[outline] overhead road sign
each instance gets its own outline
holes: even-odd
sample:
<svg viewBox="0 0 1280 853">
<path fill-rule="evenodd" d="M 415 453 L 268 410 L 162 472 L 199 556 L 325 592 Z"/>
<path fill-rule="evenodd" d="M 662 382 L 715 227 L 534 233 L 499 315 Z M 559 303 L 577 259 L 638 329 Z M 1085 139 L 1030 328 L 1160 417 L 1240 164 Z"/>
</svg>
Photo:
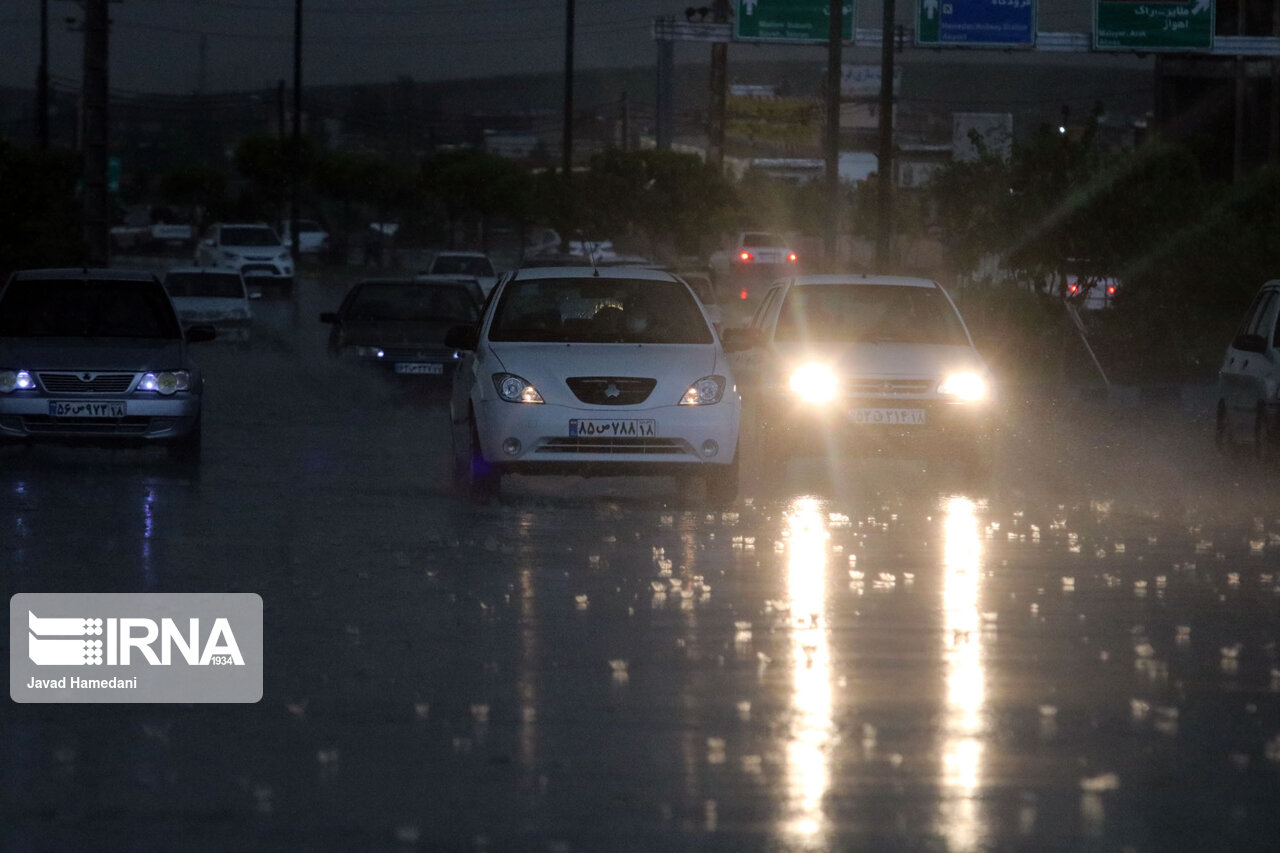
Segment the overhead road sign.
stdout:
<svg viewBox="0 0 1280 853">
<path fill-rule="evenodd" d="M 726 22 L 693 21 L 681 20 L 669 16 L 656 18 L 653 27 L 653 36 L 656 41 L 680 41 L 714 43 L 729 43 L 732 39 L 731 25 Z"/>
<path fill-rule="evenodd" d="M 1095 0 L 1094 45 L 1096 50 L 1149 51 L 1207 51 L 1212 49 L 1215 21 L 1215 5 L 1213 0 L 1101 0 Z"/>
<path fill-rule="evenodd" d="M 1036 38 L 1036 7 L 1033 0 L 918 0 L 917 14 L 916 44 L 923 47 L 952 46 L 1014 48 L 1034 46 Z"/>
<path fill-rule="evenodd" d="M 825 43 L 829 41 L 830 17 L 829 0 L 736 0 L 734 23 L 734 38 L 740 41 L 801 43 Z M 852 42 L 854 33 L 854 12 L 852 0 L 844 0 L 842 8 L 842 41 Z"/>
</svg>

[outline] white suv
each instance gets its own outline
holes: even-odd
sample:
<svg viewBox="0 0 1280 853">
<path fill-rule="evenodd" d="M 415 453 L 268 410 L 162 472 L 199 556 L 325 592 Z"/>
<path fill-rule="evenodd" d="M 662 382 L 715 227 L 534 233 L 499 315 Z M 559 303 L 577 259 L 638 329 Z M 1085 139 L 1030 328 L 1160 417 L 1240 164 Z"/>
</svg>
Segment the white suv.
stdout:
<svg viewBox="0 0 1280 853">
<path fill-rule="evenodd" d="M 196 247 L 195 264 L 202 266 L 218 266 L 234 268 L 240 271 L 245 278 L 273 284 L 286 291 L 292 290 L 295 271 L 294 261 L 289 248 L 285 246 L 274 229 L 263 223 L 241 224 L 216 223 L 210 227 Z"/>
</svg>

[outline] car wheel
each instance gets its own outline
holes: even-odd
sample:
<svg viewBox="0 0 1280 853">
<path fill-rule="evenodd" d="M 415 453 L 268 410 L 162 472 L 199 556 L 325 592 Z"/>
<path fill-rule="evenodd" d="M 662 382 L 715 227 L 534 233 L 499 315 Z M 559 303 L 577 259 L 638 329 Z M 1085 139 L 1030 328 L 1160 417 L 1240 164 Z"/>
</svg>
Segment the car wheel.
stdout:
<svg viewBox="0 0 1280 853">
<path fill-rule="evenodd" d="M 500 495 L 501 471 L 484 459 L 480 446 L 474 415 L 469 419 L 468 430 L 469 438 L 464 448 L 457 448 L 455 452 L 455 477 L 469 498 L 478 502 L 487 502 Z"/>
</svg>

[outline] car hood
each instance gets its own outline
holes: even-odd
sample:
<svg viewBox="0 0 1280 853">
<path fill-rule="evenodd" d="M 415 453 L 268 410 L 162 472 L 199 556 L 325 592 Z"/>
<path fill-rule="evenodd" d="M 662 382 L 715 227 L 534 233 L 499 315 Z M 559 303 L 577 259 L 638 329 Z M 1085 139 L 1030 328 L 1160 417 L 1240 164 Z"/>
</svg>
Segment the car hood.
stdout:
<svg viewBox="0 0 1280 853">
<path fill-rule="evenodd" d="M 715 374 L 726 376 L 732 384 L 729 367 L 714 345 L 696 344 L 493 343 L 487 345 L 503 370 L 520 376 L 535 386 L 548 404 L 582 406 L 564 383 L 567 377 L 643 377 L 656 379 L 657 383 L 646 405 L 676 403 L 693 382 L 704 376 Z"/>
<path fill-rule="evenodd" d="M 356 322 L 348 321 L 341 324 L 341 344 L 351 346 L 364 346 L 405 344 L 443 346 L 444 333 L 453 326 L 457 325 L 457 321 L 447 320 L 446 321 L 416 322 L 400 321 Z"/>
<path fill-rule="evenodd" d="M 135 371 L 172 369 L 185 366 L 186 344 L 179 340 L 153 340 L 130 338 L 0 338 L 0 367 L 36 370 L 81 369 Z"/>
<path fill-rule="evenodd" d="M 881 343 L 852 342 L 848 343 L 824 343 L 820 345 L 797 343 L 774 343 L 773 351 L 785 365 L 814 361 L 828 364 L 844 375 L 899 377 L 937 377 L 956 370 L 975 370 L 986 373 L 987 367 L 977 351 L 967 346 L 903 343 Z"/>
</svg>

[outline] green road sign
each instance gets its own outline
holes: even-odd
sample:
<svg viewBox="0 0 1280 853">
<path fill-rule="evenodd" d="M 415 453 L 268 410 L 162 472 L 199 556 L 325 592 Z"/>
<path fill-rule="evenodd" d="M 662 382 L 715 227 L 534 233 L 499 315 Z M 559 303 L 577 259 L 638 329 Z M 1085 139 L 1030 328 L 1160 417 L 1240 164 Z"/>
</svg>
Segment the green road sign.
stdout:
<svg viewBox="0 0 1280 853">
<path fill-rule="evenodd" d="M 734 34 L 735 40 L 810 43 L 829 41 L 829 0 L 736 0 Z M 853 0 L 842 0 L 842 40 L 852 42 L 854 29 Z"/>
<path fill-rule="evenodd" d="M 1214 0 L 1095 0 L 1094 48 L 1099 50 L 1164 51 L 1185 51 L 1208 50 L 1213 46 L 1214 20 Z"/>
</svg>

